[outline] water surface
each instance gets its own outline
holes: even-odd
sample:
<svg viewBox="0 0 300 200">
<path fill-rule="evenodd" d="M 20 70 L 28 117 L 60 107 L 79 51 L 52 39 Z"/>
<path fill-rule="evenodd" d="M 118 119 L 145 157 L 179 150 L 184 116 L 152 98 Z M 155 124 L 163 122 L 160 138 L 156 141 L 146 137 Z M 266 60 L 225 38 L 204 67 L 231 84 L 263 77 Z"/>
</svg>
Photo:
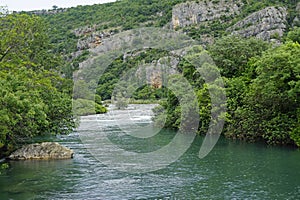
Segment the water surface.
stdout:
<svg viewBox="0 0 300 200">
<path fill-rule="evenodd" d="M 221 138 L 211 153 L 202 160 L 197 157 L 203 138 L 197 137 L 189 149 L 181 158 L 164 169 L 153 172 L 135 174 L 118 171 L 101 163 L 86 149 L 79 136 L 88 130 L 79 127 L 79 130 L 67 136 L 61 136 L 55 139 L 62 144 L 73 149 L 75 153 L 74 159 L 70 160 L 50 161 L 30 161 L 10 162 L 10 169 L 0 176 L 0 200 L 13 199 L 19 200 L 32 199 L 127 199 L 300 199 L 300 152 L 295 149 L 284 147 L 272 147 L 261 144 L 250 144 L 231 141 Z M 118 143 L 120 147 L 137 152 L 143 152 L 152 151 L 168 143 L 174 137 L 175 132 L 165 130 L 152 138 L 145 140 L 139 139 L 135 140 L 130 137 L 118 137 L 119 128 L 115 121 L 107 117 L 101 116 L 97 119 L 111 131 L 111 139 L 114 143 Z M 127 113 L 124 117 L 128 120 L 128 113 L 137 121 L 147 124 L 151 120 L 149 109 L 151 105 L 132 106 L 130 111 L 115 113 L 118 118 L 122 119 L 123 113 Z M 93 120 L 93 116 L 83 118 L 92 126 L 98 127 Z M 139 113 L 135 119 L 134 113 Z M 125 118 L 122 123 L 126 126 Z"/>
</svg>

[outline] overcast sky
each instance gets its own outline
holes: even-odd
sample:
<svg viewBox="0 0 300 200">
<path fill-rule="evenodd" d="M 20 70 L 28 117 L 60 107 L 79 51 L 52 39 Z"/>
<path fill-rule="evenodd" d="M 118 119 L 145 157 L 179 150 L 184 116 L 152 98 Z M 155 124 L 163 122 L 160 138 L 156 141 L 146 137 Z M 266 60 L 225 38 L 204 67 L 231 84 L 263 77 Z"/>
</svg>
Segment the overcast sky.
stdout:
<svg viewBox="0 0 300 200">
<path fill-rule="evenodd" d="M 113 2 L 116 0 L 0 0 L 0 6 L 8 6 L 8 10 L 11 11 L 30 11 L 34 10 L 51 9 L 53 5 L 64 8 L 67 7 L 74 7 L 78 5 L 90 5 L 104 3 L 109 2 Z"/>
</svg>

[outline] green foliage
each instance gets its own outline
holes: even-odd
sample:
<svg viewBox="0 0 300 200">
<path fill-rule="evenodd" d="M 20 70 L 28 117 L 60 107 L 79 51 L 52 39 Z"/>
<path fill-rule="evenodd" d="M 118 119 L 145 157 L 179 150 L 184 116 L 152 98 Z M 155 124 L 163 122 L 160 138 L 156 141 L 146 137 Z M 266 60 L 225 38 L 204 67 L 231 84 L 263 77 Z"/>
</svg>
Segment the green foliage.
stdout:
<svg viewBox="0 0 300 200">
<path fill-rule="evenodd" d="M 300 43 L 300 27 L 295 27 L 293 30 L 288 33 L 286 40 L 289 41 L 296 42 Z"/>
<path fill-rule="evenodd" d="M 0 18 L 1 30 L 0 35 L 1 39 L 0 48 L 0 114 L 0 142 L 1 156 L 7 152 L 13 150 L 16 145 L 29 139 L 35 136 L 51 133 L 53 134 L 66 133 L 70 132 L 75 126 L 72 113 L 71 95 L 72 82 L 61 77 L 57 72 L 59 66 L 62 62 L 61 58 L 52 53 L 50 49 L 49 41 L 45 32 L 45 26 L 42 20 L 35 16 L 23 15 L 10 15 Z"/>
<path fill-rule="evenodd" d="M 112 31 L 117 32 L 120 30 L 126 30 L 149 25 L 157 27 L 162 27 L 171 21 L 173 6 L 179 3 L 187 1 L 188 0 L 163 0 L 165 1 L 157 0 L 141 0 L 137 1 L 133 0 L 123 0 L 110 3 L 87 6 L 80 6 L 68 9 L 67 11 L 51 15 L 46 14 L 42 16 L 50 25 L 50 37 L 53 44 L 54 42 L 57 51 L 66 54 L 71 53 L 77 50 L 76 46 L 78 38 L 74 34 L 73 30 L 82 27 L 95 27 L 97 31 Z"/>
<path fill-rule="evenodd" d="M 7 163 L 3 163 L 1 164 L 0 162 L 0 176 L 3 172 L 3 171 L 8 169 L 9 168 L 9 164 Z"/>
<path fill-rule="evenodd" d="M 94 87 L 96 87 L 96 84 L 92 82 L 91 83 L 87 83 L 83 80 L 77 80 L 79 81 L 75 81 L 74 85 L 73 94 L 73 111 L 75 115 L 81 116 L 95 114 L 99 114 L 106 113 L 107 109 L 102 105 L 102 100 L 100 96 L 96 94 L 95 93 L 94 95 L 95 91 Z"/>
<path fill-rule="evenodd" d="M 33 68 L 34 70 L 45 69 L 47 70 L 56 68 L 57 69 L 61 66 L 62 62 L 61 58 L 55 54 L 51 54 L 51 46 L 47 34 L 45 34 L 47 29 L 42 19 L 36 16 L 31 16 L 24 14 L 20 15 L 8 15 L 0 19 L 1 28 L 0 37 L 1 41 L 0 46 L 0 62 L 8 62 L 12 64 L 17 64 L 21 63 L 28 68 Z"/>
<path fill-rule="evenodd" d="M 88 59 L 90 54 L 88 50 L 83 50 L 80 55 L 73 59 L 71 54 L 69 58 L 66 59 L 70 61 L 61 69 L 62 73 L 67 77 L 65 78 L 69 78 L 69 79 L 73 78 L 73 72 L 79 69 L 79 63 L 80 63 Z"/>
<path fill-rule="evenodd" d="M 247 63 L 251 57 L 258 56 L 269 47 L 268 43 L 258 39 L 254 38 L 245 39 L 241 37 L 237 36 L 227 36 L 218 40 L 212 45 L 208 49 L 216 64 L 220 68 L 222 76 L 229 78 L 240 76 L 247 71 Z"/>
<path fill-rule="evenodd" d="M 115 101 L 115 105 L 117 109 L 121 109 L 122 110 L 128 107 L 128 103 L 126 98 L 124 97 L 123 96 L 121 93 L 118 93 L 115 98 L 114 101 Z"/>
<path fill-rule="evenodd" d="M 296 144 L 299 148 L 300 146 L 300 109 L 297 109 L 297 122 L 296 120 L 294 126 L 292 130 L 289 134 L 291 138 Z"/>
<path fill-rule="evenodd" d="M 5 163 L 1 164 L 1 165 L 0 169 L 4 170 L 2 169 L 8 169 L 9 167 L 8 163 Z"/>
<path fill-rule="evenodd" d="M 75 115 L 82 116 L 95 114 L 99 114 L 106 113 L 107 111 L 107 109 L 103 106 L 102 105 L 101 101 L 100 104 L 98 102 L 86 99 L 79 99 L 81 98 L 73 100 L 73 110 Z"/>
<path fill-rule="evenodd" d="M 264 53 L 261 57 L 253 59 L 250 64 L 255 70 L 258 75 L 249 85 L 244 93 L 242 105 L 235 111 L 235 117 L 231 134 L 240 137 L 246 134 L 251 134 L 253 140 L 262 139 L 269 143 L 282 144 L 292 143 L 290 139 L 293 139 L 296 144 L 299 144 L 299 127 L 298 119 L 300 84 L 300 62 L 299 58 L 300 54 L 300 44 L 289 42 L 275 49 L 271 49 Z M 237 129 L 233 129 L 236 127 L 240 127 Z"/>
<path fill-rule="evenodd" d="M 14 145 L 27 139 L 37 135 L 41 135 L 47 133 L 52 133 L 56 134 L 61 133 L 65 133 L 71 130 L 74 126 L 71 108 L 72 110 L 71 97 L 68 90 L 64 92 L 65 88 L 59 88 L 54 85 L 58 82 L 62 83 L 66 82 L 56 74 L 45 71 L 41 71 L 37 73 L 25 67 L 19 66 L 12 66 L 4 63 L 0 63 L 0 67 L 1 71 L 0 75 L 1 79 L 0 83 L 1 87 L 0 92 L 2 97 L 0 101 L 1 123 L 0 121 L 1 133 L 0 141 L 6 148 L 10 144 Z M 9 72 L 4 68 L 10 68 Z"/>
<path fill-rule="evenodd" d="M 113 92 L 122 92 L 128 89 L 127 87 L 124 88 L 123 86 L 128 86 L 128 82 L 122 81 L 122 77 L 132 69 L 143 68 L 145 64 L 150 64 L 154 61 L 158 61 L 161 57 L 168 56 L 168 53 L 165 51 L 153 49 L 148 49 L 141 52 L 131 52 L 137 55 L 125 58 L 122 56 L 116 59 L 104 72 L 99 79 L 98 84 L 96 91 L 97 94 L 102 97 L 103 100 L 111 99 Z M 145 100 L 148 99 L 153 100 L 162 98 L 166 97 L 166 88 L 154 88 L 146 83 L 146 74 L 142 73 L 141 77 L 130 77 L 131 81 L 135 83 L 131 87 L 137 86 L 137 88 L 132 88 L 136 91 L 133 91 L 132 98 L 137 99 L 141 99 Z M 121 91 L 113 91 L 117 89 Z M 97 66 L 97 60 L 95 64 Z M 137 85 L 141 85 L 140 87 Z"/>
<path fill-rule="evenodd" d="M 277 47 L 273 47 L 266 43 L 254 38 L 247 39 L 236 37 L 224 37 L 219 40 L 213 45 L 209 47 L 209 52 L 222 74 L 225 82 L 227 101 L 226 126 L 224 130 L 224 134 L 229 137 L 250 141 L 255 141 L 262 140 L 270 144 L 293 144 L 300 145 L 300 136 L 299 132 L 300 112 L 299 104 L 300 90 L 300 47 L 299 43 L 290 41 Z M 194 87 L 198 100 L 200 121 L 199 126 L 199 133 L 206 133 L 208 127 L 211 120 L 211 98 L 216 98 L 209 93 L 210 88 L 215 91 L 223 91 L 217 85 L 204 83 L 202 79 L 191 64 L 183 59 L 178 67 L 181 71 Z M 163 124 L 167 127 L 172 128 L 179 128 L 181 121 L 181 108 L 179 100 L 173 93 L 169 92 L 167 100 L 154 110 L 155 114 L 155 122 L 159 125 Z M 211 64 L 205 64 L 203 57 L 199 60 L 200 66 L 200 70 L 209 71 L 213 69 Z M 201 57 L 201 51 L 195 51 L 185 57 L 189 61 L 193 57 Z M 295 35 L 293 32 L 287 35 Z M 208 58 L 206 62 L 210 63 Z M 162 115 L 167 114 L 165 118 Z"/>
<path fill-rule="evenodd" d="M 206 57 L 207 53 L 200 46 L 196 46 L 191 49 L 180 63 L 178 68 L 182 73 L 184 77 L 177 75 L 172 76 L 168 84 L 169 88 L 167 100 L 162 102 L 159 107 L 153 110 L 155 114 L 154 123 L 159 126 L 165 126 L 166 128 L 179 129 L 186 131 L 198 124 L 199 126 L 199 133 L 206 133 L 211 119 L 211 101 L 208 88 L 215 87 L 213 83 L 205 84 L 203 79 L 197 70 L 196 67 L 208 72 L 216 68 L 211 64 L 212 60 Z M 187 85 L 184 81 L 188 81 L 189 85 L 193 86 L 191 89 L 187 91 Z M 199 66 L 193 66 L 191 62 L 195 60 Z M 199 122 L 193 121 L 196 120 L 199 115 Z M 195 94 L 194 99 L 193 98 L 193 93 Z"/>
</svg>

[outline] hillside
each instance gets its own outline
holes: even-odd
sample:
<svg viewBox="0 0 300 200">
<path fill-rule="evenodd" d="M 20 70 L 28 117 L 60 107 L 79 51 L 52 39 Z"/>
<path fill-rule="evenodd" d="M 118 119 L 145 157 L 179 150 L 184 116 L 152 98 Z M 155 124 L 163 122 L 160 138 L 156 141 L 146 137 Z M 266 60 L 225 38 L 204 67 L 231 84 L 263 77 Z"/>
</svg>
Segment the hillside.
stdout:
<svg viewBox="0 0 300 200">
<path fill-rule="evenodd" d="M 272 1 L 236 0 L 238 1 L 226 0 L 210 1 L 166 0 L 162 1 L 156 0 L 124 0 L 111 3 L 88 6 L 81 6 L 66 9 L 58 8 L 56 10 L 44 11 L 33 11 L 32 13 L 37 14 L 46 20 L 50 26 L 49 32 L 52 43 L 55 45 L 55 51 L 64 54 L 67 61 L 72 61 L 70 66 L 63 71 L 71 76 L 73 70 L 78 69 L 78 63 L 86 59 L 88 53 L 86 50 L 99 46 L 103 40 L 123 31 L 141 27 L 161 27 L 182 31 L 205 45 L 213 43 L 214 39 L 222 36 L 231 34 L 233 32 L 247 37 L 260 35 L 267 40 L 273 39 L 278 40 L 292 27 L 296 25 L 299 26 L 299 11 L 300 7 L 295 0 L 283 1 L 274 0 Z"/>
<path fill-rule="evenodd" d="M 57 44 L 57 51 L 69 53 L 77 50 L 81 50 L 94 46 L 88 43 L 93 43 L 97 47 L 97 41 L 121 31 L 128 30 L 139 27 L 151 27 L 182 28 L 191 35 L 198 39 L 206 33 L 209 33 L 213 36 L 220 36 L 232 33 L 228 28 L 234 28 L 238 22 L 246 19 L 254 15 L 260 15 L 254 12 L 260 11 L 276 21 L 276 19 L 282 17 L 281 22 L 285 23 L 287 30 L 294 25 L 299 25 L 299 7 L 294 0 L 286 1 L 255 1 L 251 0 L 245 1 L 240 0 L 234 1 L 230 0 L 206 1 L 199 1 L 177 0 L 173 1 L 167 0 L 162 1 L 156 0 L 141 0 L 137 1 L 129 0 L 116 1 L 118 2 L 88 6 L 81 6 L 59 11 L 55 14 L 46 14 L 38 13 L 42 16 L 50 23 L 52 39 L 53 43 Z M 274 5 L 277 9 L 267 12 L 262 10 Z M 180 21 L 177 27 L 176 19 Z M 77 44 L 77 38 L 82 41 Z M 261 16 L 259 20 L 263 20 L 264 16 Z M 277 16 L 282 13 L 285 16 Z M 264 21 L 268 23 L 272 23 L 272 21 Z M 250 26 L 248 23 L 244 25 Z M 282 6 L 284 10 L 280 9 Z"/>
</svg>

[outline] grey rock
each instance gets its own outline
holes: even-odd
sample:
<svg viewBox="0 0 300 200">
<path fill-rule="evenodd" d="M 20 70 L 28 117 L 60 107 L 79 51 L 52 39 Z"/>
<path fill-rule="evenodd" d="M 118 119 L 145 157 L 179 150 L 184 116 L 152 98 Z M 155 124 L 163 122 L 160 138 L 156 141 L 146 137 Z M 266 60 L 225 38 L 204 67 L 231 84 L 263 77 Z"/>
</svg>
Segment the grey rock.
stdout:
<svg viewBox="0 0 300 200">
<path fill-rule="evenodd" d="M 179 4 L 174 7 L 172 11 L 172 28 L 183 27 L 195 24 L 198 24 L 202 22 L 211 21 L 225 17 L 233 16 L 239 14 L 241 9 L 243 5 L 242 1 L 238 0 L 220 0 L 218 1 L 210 1 L 188 2 Z"/>
<path fill-rule="evenodd" d="M 60 143 L 52 142 L 45 142 L 43 143 L 38 143 L 26 145 L 12 153 L 9 157 L 9 159 L 14 160 L 19 160 L 36 159 L 40 160 L 59 159 L 68 159 L 73 158 L 73 156 L 74 152 L 70 149 L 59 144 Z"/>
<path fill-rule="evenodd" d="M 170 75 L 179 74 L 177 67 L 179 63 L 179 59 L 175 57 L 171 56 L 167 56 L 169 57 L 165 57 L 158 59 L 160 60 L 155 60 L 150 64 L 145 65 L 138 68 L 135 74 L 136 77 L 141 80 L 145 81 L 145 83 L 150 85 L 155 88 L 162 88 L 163 84 L 165 87 L 167 83 Z"/>
<path fill-rule="evenodd" d="M 278 39 L 283 36 L 286 28 L 287 20 L 286 21 L 287 16 L 287 12 L 286 8 L 282 7 L 268 7 L 257 12 L 253 13 L 244 19 L 238 22 L 227 30 L 227 32 L 233 32 L 230 34 L 240 35 L 244 37 L 249 37 L 253 36 L 267 41 L 271 41 L 273 39 Z"/>
<path fill-rule="evenodd" d="M 78 40 L 77 47 L 78 50 L 92 49 L 102 45 L 104 39 L 109 38 L 115 34 L 113 31 L 107 32 L 99 31 L 93 32 L 93 29 L 88 29 L 88 30 L 81 32 L 77 30 L 74 33 L 79 36 L 85 35 L 84 37 Z"/>
</svg>

